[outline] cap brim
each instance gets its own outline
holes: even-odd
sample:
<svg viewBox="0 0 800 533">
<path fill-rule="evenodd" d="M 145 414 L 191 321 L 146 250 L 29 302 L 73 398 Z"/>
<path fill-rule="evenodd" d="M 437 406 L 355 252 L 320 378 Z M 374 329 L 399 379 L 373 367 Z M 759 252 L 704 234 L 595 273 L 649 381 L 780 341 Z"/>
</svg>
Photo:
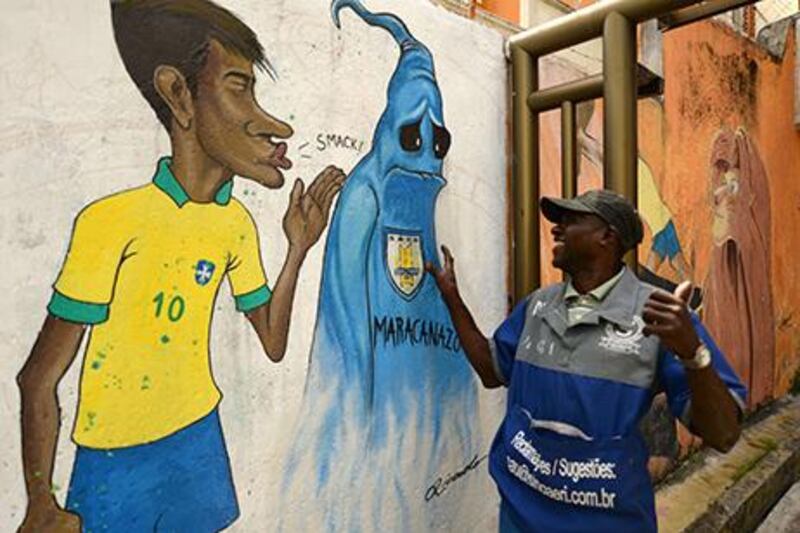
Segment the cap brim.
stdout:
<svg viewBox="0 0 800 533">
<path fill-rule="evenodd" d="M 545 218 L 551 222 L 556 223 L 560 222 L 565 213 L 569 212 L 590 213 L 594 213 L 594 211 L 577 200 L 573 199 L 556 198 L 552 197 L 542 197 L 540 204 L 540 208 Z"/>
</svg>

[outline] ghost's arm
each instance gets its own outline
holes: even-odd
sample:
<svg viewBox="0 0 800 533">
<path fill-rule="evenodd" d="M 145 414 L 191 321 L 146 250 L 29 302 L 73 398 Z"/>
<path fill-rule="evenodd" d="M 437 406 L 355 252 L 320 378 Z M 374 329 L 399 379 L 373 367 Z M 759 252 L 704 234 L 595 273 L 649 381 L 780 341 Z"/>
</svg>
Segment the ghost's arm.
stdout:
<svg viewBox="0 0 800 533">
<path fill-rule="evenodd" d="M 370 327 L 371 323 L 368 263 L 372 254 L 371 247 L 378 216 L 378 203 L 373 189 L 364 183 L 352 182 L 343 190 L 331 223 L 325 251 L 325 262 L 319 306 L 318 342 L 333 344 L 318 351 L 318 357 L 334 357 L 320 363 L 326 367 L 331 363 L 345 367 L 334 370 L 355 379 L 368 379 L 371 348 Z"/>
</svg>

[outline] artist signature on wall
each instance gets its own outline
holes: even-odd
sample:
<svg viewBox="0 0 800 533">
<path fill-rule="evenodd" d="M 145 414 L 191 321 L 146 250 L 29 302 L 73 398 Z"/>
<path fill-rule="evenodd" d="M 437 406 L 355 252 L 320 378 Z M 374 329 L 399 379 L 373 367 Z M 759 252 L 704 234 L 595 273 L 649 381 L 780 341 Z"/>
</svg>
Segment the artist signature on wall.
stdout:
<svg viewBox="0 0 800 533">
<path fill-rule="evenodd" d="M 441 496 L 452 484 L 470 472 L 476 470 L 479 465 L 488 457 L 488 454 L 479 457 L 477 453 L 464 467 L 457 471 L 437 478 L 432 485 L 429 486 L 425 493 L 425 501 L 429 502 L 434 498 Z"/>
</svg>

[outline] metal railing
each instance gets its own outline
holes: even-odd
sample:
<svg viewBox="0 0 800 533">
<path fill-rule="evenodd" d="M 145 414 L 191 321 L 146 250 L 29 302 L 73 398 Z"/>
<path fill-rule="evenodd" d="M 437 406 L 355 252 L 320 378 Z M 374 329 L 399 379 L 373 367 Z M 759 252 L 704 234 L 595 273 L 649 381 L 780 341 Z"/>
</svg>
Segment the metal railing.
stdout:
<svg viewBox="0 0 800 533">
<path fill-rule="evenodd" d="M 602 97 L 604 101 L 603 128 L 604 142 L 603 175 L 604 186 L 620 193 L 636 204 L 637 140 L 637 98 L 657 94 L 664 88 L 661 80 L 637 65 L 636 25 L 657 17 L 662 30 L 668 30 L 752 3 L 756 0 L 605 0 L 512 36 L 507 43 L 512 69 L 513 159 L 513 298 L 518 301 L 538 286 L 540 281 L 539 224 L 538 208 L 540 169 L 539 138 L 539 114 L 550 109 L 561 108 L 562 188 L 565 198 L 577 193 L 578 146 L 576 132 L 575 107 L 578 102 Z M 603 73 L 540 91 L 538 80 L 538 58 L 598 37 L 603 39 Z M 636 249 L 625 257 L 631 267 L 636 268 Z"/>
</svg>

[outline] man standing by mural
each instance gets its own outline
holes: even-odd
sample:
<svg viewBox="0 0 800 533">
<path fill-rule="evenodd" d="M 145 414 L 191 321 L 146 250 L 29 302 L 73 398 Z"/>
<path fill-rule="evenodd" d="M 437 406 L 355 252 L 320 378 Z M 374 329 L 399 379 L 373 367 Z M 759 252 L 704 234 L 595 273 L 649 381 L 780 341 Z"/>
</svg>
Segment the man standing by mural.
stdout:
<svg viewBox="0 0 800 533">
<path fill-rule="evenodd" d="M 271 292 L 262 269 L 256 226 L 246 208 L 230 195 L 235 174 L 275 189 L 284 183 L 282 171 L 291 167 L 283 140 L 293 135 L 290 126 L 265 112 L 254 98 L 254 66 L 269 67 L 255 33 L 231 13 L 207 0 L 124 0 L 111 3 L 115 36 L 126 69 L 171 136 L 172 156 L 159 160 L 152 183 L 93 202 L 77 216 L 66 260 L 55 284 L 46 319 L 29 358 L 18 377 L 22 395 L 23 464 L 29 503 L 21 531 L 78 531 L 81 521 L 86 531 L 218 531 L 237 518 L 238 508 L 217 411 L 221 396 L 211 373 L 208 350 L 209 332 L 216 294 L 224 277 L 228 277 L 238 309 L 247 315 L 272 362 L 283 359 L 298 273 L 309 248 L 318 240 L 327 222 L 328 210 L 344 179 L 342 172 L 330 166 L 317 177 L 305 193 L 302 181 L 296 180 L 282 225 L 290 245 L 281 273 Z M 61 510 L 50 490 L 59 423 L 57 384 L 75 358 L 87 325 L 92 328 L 82 368 L 78 413 L 72 436 L 78 446 L 66 507 Z"/>
<path fill-rule="evenodd" d="M 646 467 L 647 453 L 637 426 L 658 390 L 665 390 L 673 413 L 714 448 L 727 451 L 739 437 L 738 415 L 746 393 L 705 328 L 686 306 L 690 285 L 683 282 L 672 295 L 641 282 L 622 264 L 623 255 L 642 240 L 642 222 L 627 199 L 609 191 L 593 190 L 572 199 L 543 198 L 541 205 L 544 216 L 554 224 L 553 265 L 569 275 L 569 281 L 536 290 L 518 306 L 489 340 L 479 330 L 458 292 L 451 253 L 444 247 L 445 268 L 426 267 L 434 274 L 472 366 L 486 387 L 508 386 L 507 412 L 490 451 L 490 470 L 502 497 L 500 531 L 657 531 L 653 492 Z"/>
</svg>

